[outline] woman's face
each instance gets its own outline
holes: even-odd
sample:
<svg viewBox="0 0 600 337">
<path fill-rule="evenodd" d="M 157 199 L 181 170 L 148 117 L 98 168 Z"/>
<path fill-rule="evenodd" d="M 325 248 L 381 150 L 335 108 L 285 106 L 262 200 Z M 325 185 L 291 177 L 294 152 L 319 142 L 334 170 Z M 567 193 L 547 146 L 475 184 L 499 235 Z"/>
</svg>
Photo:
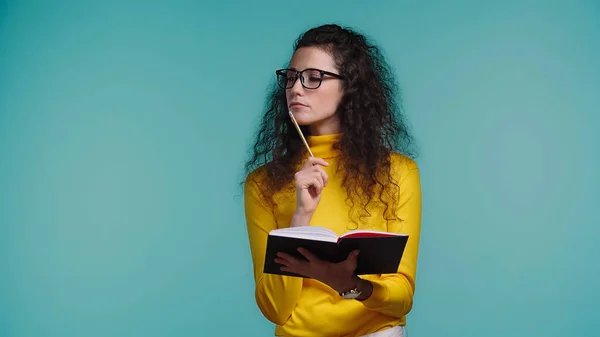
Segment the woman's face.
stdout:
<svg viewBox="0 0 600 337">
<path fill-rule="evenodd" d="M 340 121 L 336 111 L 343 95 L 342 81 L 334 76 L 324 74 L 319 88 L 313 89 L 308 89 L 302 86 L 300 78 L 297 79 L 292 88 L 286 90 L 286 95 L 288 107 L 300 125 L 309 125 L 312 135 L 318 135 L 336 133 L 340 132 Z M 300 71 L 310 68 L 322 70 L 336 74 L 340 74 L 331 55 L 322 49 L 315 47 L 305 47 L 297 49 L 289 63 L 289 69 Z M 306 87 L 316 86 L 321 76 L 320 72 L 308 70 L 303 73 Z"/>
</svg>

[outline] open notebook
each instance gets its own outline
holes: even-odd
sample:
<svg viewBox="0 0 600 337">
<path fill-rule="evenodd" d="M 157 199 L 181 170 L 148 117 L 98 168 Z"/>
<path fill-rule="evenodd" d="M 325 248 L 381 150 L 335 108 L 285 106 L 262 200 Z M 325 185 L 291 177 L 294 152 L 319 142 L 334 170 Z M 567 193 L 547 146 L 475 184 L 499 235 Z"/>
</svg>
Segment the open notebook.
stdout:
<svg viewBox="0 0 600 337">
<path fill-rule="evenodd" d="M 346 259 L 349 253 L 356 249 L 360 250 L 357 262 L 356 274 L 360 275 L 371 274 L 383 274 L 396 273 L 408 240 L 409 235 L 369 230 L 355 230 L 347 232 L 339 236 L 334 232 L 326 228 L 315 226 L 299 226 L 272 230 L 269 234 L 267 244 L 264 269 L 265 273 L 295 276 L 300 276 L 295 274 L 281 271 L 278 263 L 274 262 L 277 252 L 284 252 L 299 258 L 305 259 L 296 249 L 303 247 L 322 259 L 332 262 L 340 262 Z"/>
</svg>

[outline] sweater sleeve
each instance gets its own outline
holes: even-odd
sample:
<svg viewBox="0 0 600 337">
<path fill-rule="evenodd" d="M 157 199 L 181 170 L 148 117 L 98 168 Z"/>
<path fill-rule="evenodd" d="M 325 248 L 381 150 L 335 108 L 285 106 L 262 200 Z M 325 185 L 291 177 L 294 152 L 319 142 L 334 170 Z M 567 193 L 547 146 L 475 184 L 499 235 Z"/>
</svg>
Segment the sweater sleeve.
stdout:
<svg viewBox="0 0 600 337">
<path fill-rule="evenodd" d="M 401 165 L 403 168 L 399 183 L 400 189 L 398 214 L 401 220 L 390 222 L 387 231 L 399 233 L 408 234 L 409 238 L 397 273 L 382 275 L 379 279 L 371 280 L 373 287 L 372 295 L 362 302 L 364 306 L 390 316 L 400 318 L 408 314 L 412 307 L 415 288 L 415 283 L 421 220 L 421 195 L 419 171 L 415 162 L 407 159 L 407 164 Z"/>
<path fill-rule="evenodd" d="M 266 207 L 260 196 L 257 184 L 248 178 L 245 184 L 244 199 L 245 214 L 254 273 L 256 302 L 263 315 L 272 322 L 278 325 L 284 325 L 291 315 L 300 295 L 302 287 L 302 278 L 297 278 L 263 273 L 267 240 L 269 232 L 277 227 L 273 212 Z"/>
</svg>

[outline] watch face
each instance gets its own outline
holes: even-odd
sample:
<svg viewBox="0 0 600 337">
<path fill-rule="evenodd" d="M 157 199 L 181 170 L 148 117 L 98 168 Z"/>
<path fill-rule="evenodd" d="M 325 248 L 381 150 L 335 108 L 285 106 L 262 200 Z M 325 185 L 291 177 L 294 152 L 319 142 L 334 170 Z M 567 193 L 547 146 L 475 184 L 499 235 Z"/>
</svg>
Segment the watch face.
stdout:
<svg viewBox="0 0 600 337">
<path fill-rule="evenodd" d="M 358 297 L 359 296 L 361 292 L 357 291 L 350 291 L 342 295 L 346 299 L 354 299 Z"/>
</svg>

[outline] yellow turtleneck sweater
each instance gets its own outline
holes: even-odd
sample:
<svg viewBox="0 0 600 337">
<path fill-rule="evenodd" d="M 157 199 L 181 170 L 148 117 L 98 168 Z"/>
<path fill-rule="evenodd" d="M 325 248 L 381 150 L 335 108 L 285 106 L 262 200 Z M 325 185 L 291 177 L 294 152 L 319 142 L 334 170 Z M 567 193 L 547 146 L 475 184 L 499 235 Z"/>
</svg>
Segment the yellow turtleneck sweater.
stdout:
<svg viewBox="0 0 600 337">
<path fill-rule="evenodd" d="M 294 192 L 277 199 L 277 205 L 273 210 L 263 205 L 254 178 L 261 174 L 260 168 L 249 175 L 245 188 L 245 211 L 256 285 L 255 295 L 258 306 L 265 317 L 276 325 L 275 336 L 360 336 L 406 323 L 405 317 L 412 307 L 415 283 L 421 216 L 421 197 L 419 173 L 416 163 L 407 157 L 393 152 L 391 159 L 393 173 L 400 186 L 398 214 L 402 220 L 392 220 L 387 223 L 381 214 L 372 213 L 367 225 L 361 228 L 409 234 L 409 239 L 397 273 L 392 275 L 366 275 L 360 276 L 372 282 L 374 290 L 368 299 L 361 301 L 343 298 L 331 288 L 316 280 L 262 273 L 267 239 L 270 230 L 289 226 L 296 205 Z M 310 136 L 307 140 L 315 157 L 324 158 L 330 165 L 324 168 L 329 178 L 328 184 L 323 190 L 321 200 L 312 218 L 311 225 L 329 228 L 340 235 L 356 226 L 349 219 L 345 191 L 341 186 L 341 177 L 335 174 L 336 161 L 339 154 L 332 148 L 333 142 L 340 136 L 336 135 Z"/>
</svg>

